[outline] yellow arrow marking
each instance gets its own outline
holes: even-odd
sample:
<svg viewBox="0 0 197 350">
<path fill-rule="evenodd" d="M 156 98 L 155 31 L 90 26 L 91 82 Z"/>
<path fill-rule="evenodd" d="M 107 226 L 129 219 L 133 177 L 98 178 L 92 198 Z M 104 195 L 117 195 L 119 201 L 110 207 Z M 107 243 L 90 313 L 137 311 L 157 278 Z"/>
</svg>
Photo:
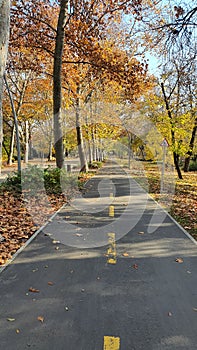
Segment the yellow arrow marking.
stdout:
<svg viewBox="0 0 197 350">
<path fill-rule="evenodd" d="M 120 348 L 120 338 L 118 337 L 108 336 L 104 336 L 104 350 L 119 350 Z"/>
<path fill-rule="evenodd" d="M 114 207 L 115 206 L 111 205 L 109 207 L 109 217 L 114 217 Z"/>
<path fill-rule="evenodd" d="M 116 264 L 117 260 L 116 245 L 115 237 L 115 233 L 108 233 L 108 238 L 109 246 L 107 252 L 107 254 L 108 258 L 107 263 L 112 264 Z"/>
</svg>

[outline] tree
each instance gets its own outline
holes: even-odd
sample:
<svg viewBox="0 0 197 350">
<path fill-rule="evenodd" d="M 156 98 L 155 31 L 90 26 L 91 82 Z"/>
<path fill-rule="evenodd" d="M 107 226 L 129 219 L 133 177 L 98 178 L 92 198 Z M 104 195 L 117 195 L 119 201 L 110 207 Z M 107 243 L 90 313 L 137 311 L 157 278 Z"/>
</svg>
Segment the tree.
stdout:
<svg viewBox="0 0 197 350">
<path fill-rule="evenodd" d="M 55 43 L 54 60 L 53 73 L 53 104 L 54 126 L 54 141 L 57 167 L 62 168 L 64 163 L 64 159 L 63 138 L 61 124 L 61 118 L 62 96 L 62 61 L 64 45 L 65 30 L 67 11 L 68 0 L 61 0 L 60 4 L 60 8 L 58 20 L 56 36 Z"/>
<path fill-rule="evenodd" d="M 181 5 L 179 1 L 173 1 L 151 0 L 148 7 L 145 1 L 141 11 L 140 23 L 138 27 L 138 31 L 141 32 L 141 39 L 144 39 L 143 44 L 144 48 L 153 49 L 160 55 L 160 49 L 167 57 L 172 53 L 179 51 L 179 55 L 186 55 L 189 48 L 190 51 L 192 46 L 196 51 L 196 28 L 197 24 L 196 20 L 197 16 L 197 8 L 191 1 L 185 2 Z"/>
<path fill-rule="evenodd" d="M 173 151 L 175 166 L 179 177 L 182 178 L 179 161 L 179 158 L 186 156 L 184 170 L 188 169 L 190 160 L 194 147 L 196 131 L 196 97 L 195 99 L 196 89 L 195 85 L 196 77 L 196 66 L 195 64 L 197 55 L 196 36 L 196 27 L 197 7 L 191 2 L 179 4 L 174 1 L 173 3 L 169 1 L 165 3 L 154 0 L 150 2 L 152 6 L 145 8 L 143 7 L 141 20 L 139 27 L 142 32 L 143 44 L 149 51 L 154 50 L 161 60 L 160 67 L 163 81 L 160 85 L 167 114 L 163 119 L 163 123 L 166 127 L 161 127 L 161 119 L 158 125 L 171 140 L 171 146 Z M 168 127 L 169 130 L 164 130 Z"/>
<path fill-rule="evenodd" d="M 173 117 L 170 104 L 169 102 L 171 93 L 171 91 L 169 96 L 167 96 L 164 84 L 162 81 L 161 86 L 161 87 L 165 103 L 166 109 L 170 123 L 171 139 L 173 151 L 174 164 L 178 174 L 179 179 L 182 179 L 182 176 L 179 164 L 179 156 L 180 158 L 179 151 L 179 145 L 181 144 L 178 144 L 178 148 L 176 146 L 175 129 L 174 124 Z"/>
<path fill-rule="evenodd" d="M 8 47 L 9 30 L 10 12 L 10 1 L 8 0 L 0 0 L 0 171 L 1 173 L 2 154 L 3 134 L 3 123 L 2 106 L 3 86 L 3 77 L 5 69 Z"/>
<path fill-rule="evenodd" d="M 157 32 L 160 31 L 165 35 L 165 45 L 167 49 L 173 51 L 177 50 L 177 49 L 183 53 L 185 51 L 189 48 L 194 45 L 195 38 L 195 34 L 197 23 L 196 21 L 197 17 L 197 7 L 192 5 L 192 3 L 188 2 L 190 3 L 185 3 L 181 6 L 177 4 L 171 10 L 171 17 L 169 21 L 169 17 L 160 19 L 160 24 L 158 20 L 155 28 Z M 161 13 L 162 16 L 162 10 Z"/>
<path fill-rule="evenodd" d="M 18 167 L 18 172 L 20 175 L 21 171 L 21 160 L 20 143 L 19 133 L 18 122 L 17 117 L 15 109 L 12 95 L 7 81 L 6 75 L 4 75 L 5 84 L 7 89 L 10 101 L 12 112 L 14 120 L 14 130 L 16 130 L 16 135 L 17 149 Z"/>
<path fill-rule="evenodd" d="M 18 0 L 13 11 L 13 21 L 15 28 L 19 30 L 24 38 L 25 46 L 29 46 L 37 49 L 39 53 L 44 50 L 49 55 L 54 56 L 54 66 L 53 70 L 54 86 L 54 130 L 57 167 L 63 167 L 63 148 L 61 124 L 61 87 L 62 71 L 63 57 L 66 38 L 66 44 L 72 53 L 72 62 L 66 62 L 77 64 L 81 63 L 91 65 L 100 69 L 101 64 L 97 64 L 98 54 L 95 54 L 99 41 L 104 42 L 107 36 L 106 27 L 115 20 L 120 19 L 120 14 L 132 12 L 135 16 L 141 8 L 141 1 L 128 0 L 124 1 L 100 1 L 94 0 L 90 2 L 77 0 L 71 4 L 69 13 L 67 13 L 67 1 L 63 0 L 57 3 L 49 0 L 44 3 L 38 0 L 25 2 Z M 54 15 L 58 13 L 58 23 L 54 19 Z M 15 27 L 18 20 L 20 23 L 19 29 Z M 106 61 L 100 59 L 100 63 L 106 64 Z M 139 67 L 135 65 L 136 74 Z M 49 17 L 50 12 L 51 18 Z"/>
</svg>

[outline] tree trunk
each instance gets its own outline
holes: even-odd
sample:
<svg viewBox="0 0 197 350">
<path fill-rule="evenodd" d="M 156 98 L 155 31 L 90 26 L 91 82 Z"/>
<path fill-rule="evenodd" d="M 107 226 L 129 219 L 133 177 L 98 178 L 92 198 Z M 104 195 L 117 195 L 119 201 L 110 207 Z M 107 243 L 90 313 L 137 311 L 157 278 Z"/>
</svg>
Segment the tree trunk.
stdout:
<svg viewBox="0 0 197 350">
<path fill-rule="evenodd" d="M 7 155 L 7 158 L 9 158 L 9 150 L 8 152 L 7 148 L 5 144 L 5 142 L 4 139 L 2 144 L 5 151 Z"/>
<path fill-rule="evenodd" d="M 10 9 L 10 0 L 0 0 L 0 172 L 1 174 L 2 160 L 2 155 L 3 135 L 3 119 L 2 108 L 3 88 L 3 77 L 6 63 L 8 46 L 9 34 Z"/>
<path fill-rule="evenodd" d="M 181 171 L 179 165 L 179 155 L 175 152 L 173 152 L 174 164 L 178 175 L 179 179 L 183 179 Z"/>
<path fill-rule="evenodd" d="M 91 146 L 90 139 L 88 139 L 88 152 L 89 160 L 89 164 L 92 164 L 92 151 Z"/>
<path fill-rule="evenodd" d="M 92 127 L 92 160 L 95 161 L 96 161 L 96 146 L 95 133 L 94 124 Z"/>
<path fill-rule="evenodd" d="M 88 117 L 86 114 L 86 119 L 87 135 L 87 143 L 88 159 L 90 165 L 92 162 L 92 156 L 91 141 L 90 142 L 91 138 L 91 134 L 90 127 L 88 121 Z M 91 114 L 91 102 L 90 104 L 90 116 Z"/>
<path fill-rule="evenodd" d="M 166 108 L 170 122 L 171 126 L 171 131 L 172 145 L 174 148 L 175 144 L 175 135 L 173 123 L 172 116 L 169 104 L 168 99 L 165 92 L 164 84 L 162 82 L 161 84 L 162 92 L 163 94 L 166 107 Z M 174 151 L 173 150 L 173 155 L 174 163 L 179 179 L 181 179 L 183 178 L 181 172 L 179 165 L 179 155 Z"/>
<path fill-rule="evenodd" d="M 33 151 L 32 136 L 32 131 L 30 127 L 29 130 L 29 159 L 33 159 Z"/>
<path fill-rule="evenodd" d="M 27 120 L 25 122 L 25 150 L 24 159 L 24 163 L 26 164 L 28 163 L 29 155 L 29 124 Z"/>
<path fill-rule="evenodd" d="M 196 133 L 197 129 L 197 119 L 196 117 L 194 126 L 193 128 L 191 137 L 189 145 L 189 149 L 186 156 L 184 166 L 184 172 L 188 172 L 189 170 L 190 159 L 193 153 L 194 146 Z"/>
<path fill-rule="evenodd" d="M 61 0 L 60 9 L 57 27 L 57 32 L 55 46 L 54 60 L 53 75 L 53 107 L 54 129 L 54 144 L 56 159 L 56 164 L 58 168 L 62 168 L 64 164 L 63 139 L 61 124 L 61 113 L 62 91 L 61 77 L 62 67 L 62 60 L 65 34 L 64 29 L 66 21 L 67 10 L 67 6 L 68 0 Z"/>
<path fill-rule="evenodd" d="M 83 172 L 87 172 L 88 170 L 88 166 L 84 148 L 83 137 L 81 128 L 80 117 L 80 104 L 79 97 L 77 97 L 76 102 L 76 124 L 77 140 L 78 150 L 80 161 L 80 171 Z M 77 91 L 78 95 L 80 93 L 79 89 L 78 87 Z"/>
<path fill-rule="evenodd" d="M 6 75 L 4 75 L 4 79 L 9 96 L 11 107 L 14 119 L 16 134 L 17 153 L 18 165 L 18 173 L 21 173 L 21 158 L 20 141 L 19 133 L 18 122 L 16 112 L 14 106 L 14 104 L 11 92 L 9 88 L 8 81 L 7 83 Z"/>
<path fill-rule="evenodd" d="M 15 131 L 15 125 L 13 125 L 11 133 L 11 138 L 9 151 L 8 160 L 8 165 L 12 165 L 13 154 L 14 148 Z"/>
<path fill-rule="evenodd" d="M 49 150 L 48 161 L 52 161 L 52 152 L 53 144 L 51 139 L 49 145 Z"/>
</svg>

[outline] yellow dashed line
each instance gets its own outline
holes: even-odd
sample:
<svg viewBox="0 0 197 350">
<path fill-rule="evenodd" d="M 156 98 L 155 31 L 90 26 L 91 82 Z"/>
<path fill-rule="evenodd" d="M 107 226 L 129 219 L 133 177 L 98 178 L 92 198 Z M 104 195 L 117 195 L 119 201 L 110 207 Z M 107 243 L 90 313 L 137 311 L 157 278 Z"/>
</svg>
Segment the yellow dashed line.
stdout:
<svg viewBox="0 0 197 350">
<path fill-rule="evenodd" d="M 104 350 L 119 350 L 120 348 L 120 338 L 118 337 L 108 336 L 104 336 Z"/>
<path fill-rule="evenodd" d="M 114 217 L 114 207 L 115 206 L 111 205 L 109 207 L 109 217 Z"/>
<path fill-rule="evenodd" d="M 116 264 L 117 260 L 116 245 L 115 237 L 115 233 L 108 233 L 108 238 L 109 246 L 107 252 L 107 256 L 108 258 L 107 263 L 112 264 Z"/>
</svg>

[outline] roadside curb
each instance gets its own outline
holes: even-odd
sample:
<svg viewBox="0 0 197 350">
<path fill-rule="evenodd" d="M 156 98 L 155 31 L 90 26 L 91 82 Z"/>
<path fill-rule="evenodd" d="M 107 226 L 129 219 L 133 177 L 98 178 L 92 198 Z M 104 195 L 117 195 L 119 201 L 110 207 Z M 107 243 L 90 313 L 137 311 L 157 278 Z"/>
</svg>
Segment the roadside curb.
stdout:
<svg viewBox="0 0 197 350">
<path fill-rule="evenodd" d="M 0 268 L 0 274 L 9 266 L 22 251 L 33 241 L 42 230 L 47 226 L 49 222 L 53 220 L 58 213 L 62 210 L 63 207 L 67 205 L 68 204 L 65 204 L 55 212 L 47 221 L 47 222 L 38 229 L 25 243 L 24 245 L 20 247 L 17 251 L 12 257 L 12 258 L 7 261 L 6 264 L 1 267 Z"/>
<path fill-rule="evenodd" d="M 151 195 L 147 192 L 148 197 L 162 210 L 165 212 L 166 216 L 168 216 L 180 229 L 195 245 L 197 245 L 197 241 L 193 238 L 191 234 L 184 229 L 172 216 L 168 213 L 166 209 L 161 206 Z M 138 186 L 142 187 L 141 186 L 133 177 L 133 179 L 138 185 Z"/>
<path fill-rule="evenodd" d="M 39 228 L 24 244 L 24 245 L 19 248 L 16 252 L 17 253 L 13 254 L 12 258 L 8 260 L 5 264 L 0 267 L 0 274 L 7 268 L 26 247 L 36 238 L 39 233 L 43 231 L 50 222 L 57 216 L 60 211 L 66 207 L 69 203 L 70 202 L 63 204 L 46 222 L 46 223 Z M 92 178 L 98 174 L 99 173 L 96 173 L 85 182 L 84 183 L 84 188 Z"/>
</svg>

